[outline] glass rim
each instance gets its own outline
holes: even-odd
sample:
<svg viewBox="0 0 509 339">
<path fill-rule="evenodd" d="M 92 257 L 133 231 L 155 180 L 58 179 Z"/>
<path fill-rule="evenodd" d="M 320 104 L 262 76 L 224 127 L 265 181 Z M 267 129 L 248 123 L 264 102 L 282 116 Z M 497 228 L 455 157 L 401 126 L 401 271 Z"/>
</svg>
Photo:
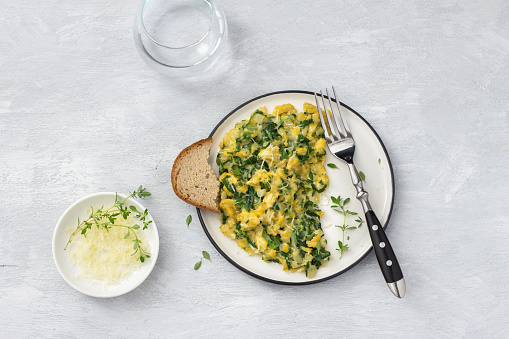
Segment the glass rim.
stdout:
<svg viewBox="0 0 509 339">
<path fill-rule="evenodd" d="M 214 11 L 215 5 L 213 0 L 202 0 L 210 6 L 209 26 L 208 31 L 198 40 L 188 45 L 183 46 L 179 47 L 174 47 L 163 44 L 154 39 L 148 31 L 145 25 L 144 18 L 145 7 L 147 3 L 152 0 L 144 0 L 140 13 L 140 20 L 141 26 L 144 32 L 149 39 L 154 43 L 161 47 L 168 49 L 175 50 L 184 49 L 188 48 L 193 47 L 199 44 L 209 35 L 212 30 L 214 19 Z"/>
</svg>

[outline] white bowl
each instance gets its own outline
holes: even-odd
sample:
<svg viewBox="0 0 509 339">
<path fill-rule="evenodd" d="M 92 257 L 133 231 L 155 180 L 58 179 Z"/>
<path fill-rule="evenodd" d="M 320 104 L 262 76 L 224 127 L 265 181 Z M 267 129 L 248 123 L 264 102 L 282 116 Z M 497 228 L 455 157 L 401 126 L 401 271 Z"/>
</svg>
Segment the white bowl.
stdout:
<svg viewBox="0 0 509 339">
<path fill-rule="evenodd" d="M 78 219 L 84 220 L 90 215 L 86 211 L 91 207 L 110 206 L 114 204 L 116 192 L 101 192 L 86 196 L 73 204 L 65 211 L 58 221 L 54 232 L 52 246 L 53 256 L 57 269 L 66 282 L 77 290 L 90 296 L 105 298 L 118 296 L 130 292 L 141 284 L 148 276 L 151 272 L 156 262 L 159 250 L 159 238 L 156 225 L 149 213 L 147 220 L 153 220 L 147 229 L 143 231 L 149 244 L 151 249 L 150 256 L 141 266 L 140 270 L 136 271 L 126 279 L 117 284 L 108 284 L 106 285 L 94 283 L 77 278 L 76 274 L 79 270 L 76 266 L 72 264 L 68 256 L 69 248 L 64 250 L 69 238 L 68 228 L 72 229 L 76 228 Z M 135 199 L 131 198 L 126 201 L 126 205 L 134 205 L 139 211 L 144 211 L 145 207 Z M 118 197 L 124 199 L 126 195 L 118 194 Z"/>
</svg>

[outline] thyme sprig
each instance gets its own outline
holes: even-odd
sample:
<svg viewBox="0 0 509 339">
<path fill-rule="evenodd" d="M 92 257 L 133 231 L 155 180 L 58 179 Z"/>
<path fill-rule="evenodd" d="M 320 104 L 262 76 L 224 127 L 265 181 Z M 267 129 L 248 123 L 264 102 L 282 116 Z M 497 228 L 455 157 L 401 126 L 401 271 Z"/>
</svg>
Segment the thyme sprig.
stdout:
<svg viewBox="0 0 509 339">
<path fill-rule="evenodd" d="M 90 216 L 85 220 L 80 222 L 78 217 L 78 226 L 70 236 L 64 250 L 66 250 L 75 235 L 80 234 L 86 237 L 86 232 L 95 225 L 98 229 L 103 228 L 108 232 L 111 227 L 121 227 L 126 229 L 126 233 L 123 239 L 129 239 L 133 235 L 133 252 L 131 256 L 137 256 L 137 259 L 144 263 L 146 258 L 150 258 L 150 253 L 142 247 L 142 242 L 139 238 L 135 230 L 142 228 L 143 231 L 152 223 L 152 219 L 147 221 L 148 214 L 148 210 L 140 211 L 133 205 L 126 206 L 125 203 L 129 198 L 140 198 L 150 196 L 152 194 L 140 185 L 136 191 L 130 193 L 126 198 L 119 200 L 117 193 L 113 205 L 105 209 L 104 206 L 95 210 L 92 206 Z M 132 217 L 139 220 L 141 225 L 137 224 L 130 226 L 118 223 L 125 220 L 132 214 Z"/>
<path fill-rule="evenodd" d="M 335 197 L 331 195 L 331 199 L 334 204 L 330 207 L 337 212 L 343 215 L 343 225 L 335 225 L 342 230 L 342 240 L 338 240 L 338 251 L 340 251 L 340 260 L 342 257 L 343 253 L 347 251 L 349 247 L 345 242 L 345 231 L 359 228 L 364 222 L 357 212 L 352 212 L 344 207 L 350 202 L 350 198 L 343 199 L 341 196 Z M 346 225 L 346 219 L 348 215 L 353 216 L 359 216 L 355 221 L 359 223 L 358 227 Z M 347 240 L 350 238 L 348 236 Z"/>
</svg>

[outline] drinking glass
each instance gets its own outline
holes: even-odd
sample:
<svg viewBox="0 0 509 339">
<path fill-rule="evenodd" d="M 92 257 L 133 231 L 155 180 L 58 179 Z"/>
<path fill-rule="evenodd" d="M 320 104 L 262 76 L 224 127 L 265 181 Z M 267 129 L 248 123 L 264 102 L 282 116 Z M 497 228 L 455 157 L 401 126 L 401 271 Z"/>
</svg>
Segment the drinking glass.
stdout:
<svg viewBox="0 0 509 339">
<path fill-rule="evenodd" d="M 144 0 L 141 4 L 135 19 L 133 32 L 136 46 L 142 58 L 148 65 L 161 74 L 171 76 L 192 76 L 209 69 L 217 62 L 220 54 L 224 48 L 227 36 L 227 24 L 223 11 L 214 0 Z"/>
</svg>

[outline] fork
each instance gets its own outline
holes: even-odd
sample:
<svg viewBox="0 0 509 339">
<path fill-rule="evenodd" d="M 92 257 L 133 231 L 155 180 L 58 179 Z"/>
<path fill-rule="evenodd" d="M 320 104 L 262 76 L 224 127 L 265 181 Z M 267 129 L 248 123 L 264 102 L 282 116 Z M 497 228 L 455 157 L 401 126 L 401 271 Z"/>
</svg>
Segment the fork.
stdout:
<svg viewBox="0 0 509 339">
<path fill-rule="evenodd" d="M 326 103 L 322 90 L 320 93 L 324 109 L 321 109 L 317 92 L 314 93 L 321 122 L 328 147 L 331 153 L 338 158 L 344 160 L 348 165 L 352 181 L 357 191 L 357 198 L 360 202 L 364 211 L 371 239 L 376 256 L 383 275 L 389 288 L 396 297 L 401 298 L 405 295 L 406 291 L 405 283 L 401 269 L 393 250 L 380 222 L 372 209 L 368 199 L 368 192 L 364 190 L 362 182 L 353 160 L 355 149 L 355 142 L 343 113 L 334 88 L 333 86 L 334 99 L 331 99 L 327 88 L 326 91 L 330 112 L 328 112 Z M 339 116 L 334 107 L 332 101 L 335 102 Z"/>
</svg>

